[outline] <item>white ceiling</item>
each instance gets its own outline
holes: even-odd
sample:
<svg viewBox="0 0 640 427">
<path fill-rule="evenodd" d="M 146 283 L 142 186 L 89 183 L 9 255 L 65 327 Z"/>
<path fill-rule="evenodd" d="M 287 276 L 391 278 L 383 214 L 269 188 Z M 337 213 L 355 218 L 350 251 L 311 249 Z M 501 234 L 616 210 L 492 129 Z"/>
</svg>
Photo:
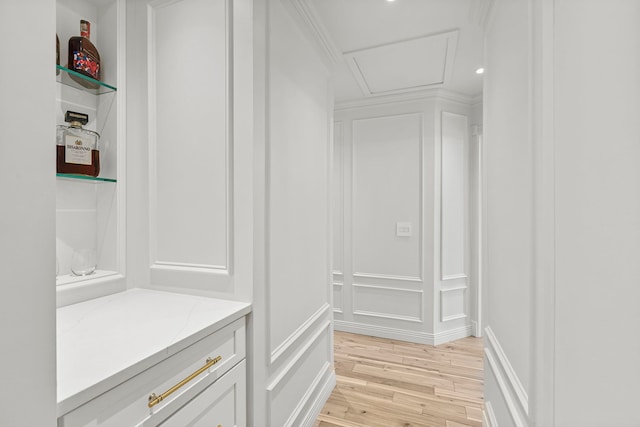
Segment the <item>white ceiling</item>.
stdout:
<svg viewBox="0 0 640 427">
<path fill-rule="evenodd" d="M 396 93 L 414 92 L 437 88 L 472 96 L 480 94 L 482 89 L 482 76 L 476 74 L 475 70 L 482 66 L 482 30 L 479 24 L 480 0 L 396 0 L 392 2 L 385 0 L 307 0 L 329 39 L 342 54 L 334 74 L 334 89 L 337 102 L 347 101 Z"/>
</svg>

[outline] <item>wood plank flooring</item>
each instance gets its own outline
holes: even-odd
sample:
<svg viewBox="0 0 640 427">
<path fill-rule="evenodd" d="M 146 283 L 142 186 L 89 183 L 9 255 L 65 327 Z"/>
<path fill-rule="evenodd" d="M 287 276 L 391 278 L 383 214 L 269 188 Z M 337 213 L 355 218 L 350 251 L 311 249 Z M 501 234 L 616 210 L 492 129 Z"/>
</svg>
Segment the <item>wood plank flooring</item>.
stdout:
<svg viewBox="0 0 640 427">
<path fill-rule="evenodd" d="M 438 346 L 429 346 L 335 331 L 335 365 L 337 385 L 313 427 L 482 427 L 483 379 L 482 339 L 471 337 Z"/>
</svg>

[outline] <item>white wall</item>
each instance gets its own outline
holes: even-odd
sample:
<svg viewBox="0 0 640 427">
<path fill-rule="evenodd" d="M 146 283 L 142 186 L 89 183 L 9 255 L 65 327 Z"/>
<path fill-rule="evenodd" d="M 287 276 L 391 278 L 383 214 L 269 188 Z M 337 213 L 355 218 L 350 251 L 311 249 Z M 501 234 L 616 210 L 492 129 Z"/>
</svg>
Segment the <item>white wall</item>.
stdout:
<svg viewBox="0 0 640 427">
<path fill-rule="evenodd" d="M 19 427 L 40 426 L 56 426 L 55 267 L 55 180 L 54 174 L 55 154 L 55 79 L 53 71 L 54 60 L 55 2 L 49 0 L 28 2 L 13 1 L 0 2 L 0 35 L 7 42 L 0 44 L 0 55 L 3 59 L 3 66 L 0 70 L 0 121 L 3 129 L 3 142 L 0 146 L 0 245 L 0 286 L 2 293 L 0 300 L 0 404 L 0 424 Z M 25 28 L 34 29 L 26 37 L 29 53 L 28 66 L 9 67 L 5 66 L 17 58 L 24 57 L 24 44 L 11 42 L 20 34 L 25 34 Z"/>
<path fill-rule="evenodd" d="M 611 425 L 626 427 L 640 425 L 637 403 L 640 396 L 637 386 L 640 376 L 640 341 L 638 337 L 640 290 L 637 279 L 640 275 L 640 179 L 638 135 L 640 131 L 640 34 L 640 5 L 635 0 L 620 0 L 609 2 L 573 1 L 556 2 L 554 15 L 555 25 L 555 122 L 556 300 L 556 366 L 556 426 L 590 426 Z"/>
<path fill-rule="evenodd" d="M 467 336 L 471 333 L 469 294 L 470 259 L 469 232 L 468 117 L 471 99 L 452 100 L 435 94 L 419 100 L 387 102 L 372 100 L 355 105 L 338 105 L 335 112 L 334 141 L 334 295 L 333 299 L 336 329 L 433 344 Z"/>
<path fill-rule="evenodd" d="M 563 427 L 615 425 L 623 427 L 639 425 L 640 416 L 634 406 L 638 399 L 640 340 L 636 339 L 640 313 L 637 308 L 640 291 L 633 279 L 640 273 L 637 256 L 640 251 L 640 200 L 637 196 L 640 174 L 636 161 L 640 150 L 637 141 L 640 106 L 638 87 L 640 64 L 638 19 L 640 12 L 636 1 L 559 1 L 496 1 L 487 21 L 484 105 L 484 234 L 485 242 L 484 274 L 486 381 L 485 397 L 488 418 L 495 425 L 538 425 Z"/>
<path fill-rule="evenodd" d="M 530 41 L 529 2 L 525 0 L 497 2 L 489 31 L 486 35 L 485 66 L 486 72 L 484 90 L 483 168 L 484 226 L 482 233 L 484 238 L 483 263 L 483 290 L 486 364 L 487 391 L 499 389 L 493 383 L 502 377 L 507 385 L 502 391 L 504 399 L 514 406 L 514 419 L 498 419 L 500 425 L 513 425 L 528 408 L 527 393 L 530 389 L 531 351 L 531 310 L 533 239 L 533 211 L 532 152 L 529 84 L 531 78 L 529 69 Z M 498 408 L 498 397 L 488 393 L 485 399 Z"/>
<path fill-rule="evenodd" d="M 250 424 L 257 427 L 311 426 L 335 384 L 335 377 L 332 370 L 333 354 L 330 296 L 330 179 L 331 149 L 330 140 L 332 97 L 328 84 L 329 72 L 322 57 L 286 2 L 274 0 L 255 4 L 255 78 L 254 82 L 255 120 L 255 171 L 254 308 L 250 332 L 251 346 L 254 357 L 251 368 L 253 383 L 250 387 Z"/>
</svg>

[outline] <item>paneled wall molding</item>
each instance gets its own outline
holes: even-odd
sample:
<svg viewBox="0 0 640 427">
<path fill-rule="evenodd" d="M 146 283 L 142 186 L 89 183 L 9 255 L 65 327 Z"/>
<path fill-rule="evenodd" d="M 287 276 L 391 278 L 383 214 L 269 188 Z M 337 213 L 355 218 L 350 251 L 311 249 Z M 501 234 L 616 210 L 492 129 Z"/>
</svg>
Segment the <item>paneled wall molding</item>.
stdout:
<svg viewBox="0 0 640 427">
<path fill-rule="evenodd" d="M 441 280 L 453 280 L 467 277 L 468 261 L 468 247 L 469 243 L 468 234 L 468 169 L 468 121 L 467 116 L 442 110 L 441 115 L 441 133 L 440 208 L 440 262 Z"/>
<path fill-rule="evenodd" d="M 401 321 L 423 323 L 423 296 L 424 290 L 405 289 L 385 286 L 367 285 L 354 283 L 351 287 L 352 291 L 353 311 L 353 315 L 372 317 Z M 410 300 L 418 302 L 416 316 L 403 315 L 389 312 L 387 313 L 371 310 L 362 310 L 355 308 L 362 299 L 359 299 L 358 292 L 366 292 L 367 290 L 375 292 L 376 291 L 388 292 L 389 294 L 384 303 L 388 303 L 393 294 L 404 293 L 409 293 L 415 296 Z"/>
<path fill-rule="evenodd" d="M 459 319 L 466 318 L 467 314 L 464 312 L 465 306 L 465 294 L 468 287 L 466 285 L 454 287 L 441 289 L 440 292 L 440 312 L 441 322 L 446 322 Z M 451 294 L 455 292 L 462 292 L 461 305 L 461 309 L 456 313 L 449 314 L 445 315 L 446 307 L 446 296 Z"/>
<path fill-rule="evenodd" d="M 517 403 L 519 410 L 528 416 L 528 411 L 529 405 L 527 392 L 515 372 L 491 327 L 485 327 L 486 341 L 489 345 L 485 347 L 485 353 L 495 374 L 503 394 L 511 395 L 515 394 Z M 506 377 L 507 381 L 503 381 L 503 372 Z M 505 399 L 514 400 L 512 399 L 505 396 Z"/>
<path fill-rule="evenodd" d="M 491 402 L 487 401 L 486 403 L 485 401 L 485 408 L 483 412 L 483 426 L 488 427 L 498 427 L 497 419 L 496 418 Z"/>
<path fill-rule="evenodd" d="M 443 276 L 441 279 L 441 281 L 447 281 L 460 279 L 464 279 L 468 278 L 468 275 L 463 273 L 458 273 L 460 274 L 455 274 Z"/>
<path fill-rule="evenodd" d="M 342 178 L 344 189 L 344 259 L 341 277 L 334 274 L 334 282 L 344 283 L 339 288 L 334 285 L 336 305 L 342 295 L 344 307 L 334 307 L 336 329 L 433 345 L 472 335 L 474 328 L 470 318 L 473 314 L 467 289 L 474 274 L 470 264 L 469 215 L 458 212 L 469 206 L 469 201 L 460 198 L 468 196 L 469 184 L 464 180 L 470 173 L 460 169 L 468 166 L 468 120 L 473 102 L 481 102 L 481 98 L 461 95 L 443 90 L 432 89 L 417 93 L 389 95 L 354 101 L 337 102 L 334 119 L 343 127 L 344 176 L 333 175 L 337 181 Z M 450 180 L 444 186 L 444 191 L 454 191 L 445 213 L 457 212 L 453 222 L 444 223 L 449 227 L 448 262 L 443 275 L 441 259 L 442 182 L 441 143 L 443 114 L 445 118 L 445 152 L 453 161 L 443 167 Z"/>
<path fill-rule="evenodd" d="M 322 381 L 322 375 L 326 378 L 319 390 L 317 396 L 313 401 L 312 405 L 304 418 L 299 421 L 297 425 L 304 427 L 312 427 L 320 414 L 323 407 L 336 386 L 336 376 L 334 371 L 330 369 L 330 364 L 328 369 L 322 369 L 318 375 L 319 381 Z"/>
<path fill-rule="evenodd" d="M 298 404 L 283 427 L 312 426 L 315 421 L 315 419 L 322 409 L 322 403 L 326 401 L 335 385 L 336 381 L 335 373 L 331 370 L 331 363 L 327 361 L 323 366 L 308 388 L 303 395 Z M 307 412 L 306 416 L 301 421 L 300 419 L 305 407 L 309 406 L 311 401 L 311 406 Z M 316 399 L 312 400 L 313 394 L 316 394 Z"/>
<path fill-rule="evenodd" d="M 517 408 L 517 403 L 515 403 L 504 378 L 492 353 L 488 348 L 485 348 L 485 357 L 491 370 L 491 373 L 495 379 L 513 422 L 516 427 L 528 427 L 527 423 L 522 419 Z"/>
<path fill-rule="evenodd" d="M 331 321 L 327 320 L 318 329 L 296 352 L 285 364 L 270 376 L 266 386 L 267 410 L 266 417 L 257 424 L 269 427 L 300 426 L 303 419 L 311 418 L 313 410 L 325 402 L 319 400 L 328 394 L 327 390 L 335 380 L 335 374 L 331 368 L 332 354 L 330 346 L 332 339 L 332 332 Z"/>
<path fill-rule="evenodd" d="M 312 336 L 310 336 L 302 347 L 298 349 L 294 356 L 289 361 L 280 371 L 271 382 L 267 385 L 266 390 L 270 393 L 272 393 L 278 389 L 283 383 L 283 379 L 290 375 L 296 366 L 307 353 L 312 346 L 316 343 L 323 334 L 331 334 L 331 321 L 327 320 L 320 326 Z"/>
<path fill-rule="evenodd" d="M 289 349 L 312 329 L 315 324 L 329 313 L 331 306 L 329 303 L 325 303 L 295 331 L 276 348 L 272 351 L 270 361 L 272 365 L 281 357 L 288 352 Z"/>
<path fill-rule="evenodd" d="M 336 313 L 342 314 L 343 312 L 343 294 L 344 284 L 342 283 L 338 283 L 334 282 L 332 286 L 333 286 L 333 312 Z M 338 293 L 339 291 L 339 306 L 338 304 L 338 300 L 336 297 L 336 293 Z"/>
<path fill-rule="evenodd" d="M 344 183 L 345 173 L 345 150 L 344 146 L 345 138 L 345 127 L 342 121 L 337 121 L 332 124 L 333 131 L 328 133 L 333 135 L 333 141 L 331 145 L 331 152 L 333 173 L 329 183 L 334 194 L 331 205 L 332 212 L 330 216 L 332 220 L 331 228 L 332 232 L 333 248 L 331 255 L 334 278 L 336 274 L 343 275 L 343 271 L 345 267 L 345 261 L 344 257 L 345 249 L 345 187 Z M 333 118 L 333 110 L 328 112 L 328 117 Z"/>
<path fill-rule="evenodd" d="M 424 125 L 422 112 L 403 112 L 403 113 L 353 119 L 351 124 L 350 159 L 348 177 L 350 184 L 351 205 L 349 222 L 351 247 L 350 253 L 345 255 L 350 257 L 352 270 L 356 274 L 383 277 L 410 277 L 421 280 L 424 268 L 423 247 L 425 225 L 424 220 L 424 190 L 423 186 L 424 174 Z M 366 189 L 373 185 L 384 185 L 388 180 L 380 181 L 377 167 L 392 168 L 397 180 L 402 182 L 405 200 L 401 198 L 395 199 L 412 208 L 409 215 L 414 215 L 414 224 L 415 252 L 409 254 L 405 250 L 403 258 L 396 255 L 395 262 L 404 261 L 415 256 L 410 267 L 406 265 L 400 271 L 410 273 L 405 276 L 381 273 L 371 270 L 381 267 L 379 261 L 372 264 L 369 252 L 369 265 L 360 265 L 361 256 L 369 250 L 372 243 L 362 244 L 360 239 L 367 239 L 373 230 L 356 234 L 356 225 L 362 218 L 358 216 L 369 215 L 370 219 L 375 217 L 369 206 L 359 209 L 358 198 L 371 193 Z M 395 156 L 406 160 L 402 169 L 388 162 L 388 158 Z M 387 139 L 380 139 L 382 134 L 390 138 L 401 138 L 404 143 L 390 146 Z M 406 200 L 407 191 L 412 191 L 413 200 L 417 200 L 416 206 L 411 206 Z M 387 200 L 399 194 L 396 190 L 392 192 L 387 188 L 384 193 Z M 396 245 L 397 242 L 386 237 L 385 244 Z M 409 165 L 409 158 L 417 158 L 417 164 Z M 380 246 L 382 237 L 378 234 L 375 244 Z M 397 129 L 392 135 L 390 129 Z M 407 219 L 393 218 L 394 221 Z M 377 184 L 371 184 L 377 179 Z M 376 132 L 371 131 L 377 127 Z"/>
<path fill-rule="evenodd" d="M 369 273 L 363 273 L 357 272 L 353 274 L 353 279 L 380 279 L 397 281 L 422 283 L 423 281 L 422 277 L 404 276 L 400 276 L 388 275 Z"/>
<path fill-rule="evenodd" d="M 303 29 L 313 42 L 317 44 L 321 53 L 323 54 L 330 64 L 336 64 L 343 61 L 342 53 L 335 43 L 327 30 L 318 16 L 317 12 L 312 4 L 309 0 L 283 0 L 283 4 L 287 5 L 289 9 L 294 12 Z"/>
<path fill-rule="evenodd" d="M 360 98 L 352 100 L 345 100 L 337 101 L 335 105 L 335 111 L 338 112 L 369 107 L 388 106 L 395 104 L 399 104 L 414 101 L 422 101 L 437 100 L 453 102 L 465 106 L 469 106 L 473 105 L 476 98 L 466 95 L 444 89 L 430 89 L 426 90 L 412 92 L 401 94 L 386 95 L 366 98 Z"/>
<path fill-rule="evenodd" d="M 423 320 L 421 318 L 417 317 L 398 315 L 388 314 L 384 313 L 360 310 L 354 310 L 352 315 L 362 316 L 373 317 L 392 320 L 410 322 L 423 323 Z"/>
<path fill-rule="evenodd" d="M 224 20 L 225 43 L 216 54 L 224 58 L 224 89 L 215 86 L 215 90 L 224 91 L 224 106 L 216 105 L 224 110 L 224 126 L 220 132 L 224 135 L 224 164 L 224 196 L 215 199 L 215 203 L 208 199 L 207 209 L 217 212 L 215 204 L 224 202 L 224 215 L 218 218 L 219 223 L 211 222 L 211 229 L 207 229 L 207 234 L 214 233 L 224 226 L 224 234 L 220 233 L 218 241 L 224 242 L 224 249 L 202 246 L 209 252 L 208 257 L 215 258 L 220 265 L 184 262 L 166 259 L 177 255 L 170 239 L 177 240 L 171 235 L 159 237 L 161 230 L 169 229 L 172 224 L 174 229 L 180 229 L 179 225 L 175 223 L 176 219 L 163 217 L 163 211 L 159 205 L 162 200 L 165 207 L 177 201 L 173 200 L 180 192 L 170 185 L 159 185 L 159 177 L 167 174 L 161 167 L 172 164 L 165 158 L 173 153 L 167 148 L 171 145 L 162 139 L 166 130 L 159 129 L 166 121 L 166 111 L 161 115 L 158 100 L 160 89 L 166 87 L 159 71 L 163 66 L 157 62 L 166 61 L 167 52 L 159 48 L 157 38 L 161 36 L 164 30 L 161 25 L 166 25 L 166 16 L 160 19 L 161 14 L 168 14 L 165 8 L 172 7 L 181 7 L 189 2 L 185 0 L 153 0 L 147 4 L 147 50 L 148 96 L 147 100 L 149 145 L 149 243 L 150 259 L 152 267 L 151 276 L 161 285 L 185 283 L 177 273 L 186 272 L 192 276 L 202 273 L 206 276 L 213 270 L 220 270 L 229 275 L 233 268 L 233 191 L 234 187 L 233 162 L 231 154 L 234 150 L 232 100 L 234 95 L 232 82 L 234 73 L 232 61 L 234 40 L 232 31 L 233 27 L 233 0 L 221 0 L 214 5 L 224 9 L 224 16 L 219 19 Z M 206 224 L 203 220 L 200 228 L 206 228 Z M 205 210 L 193 208 L 197 213 Z M 169 92 L 159 96 L 171 96 Z M 165 156 L 159 155 L 161 148 Z M 165 272 L 170 274 L 166 277 L 162 277 Z M 178 281 L 172 281 L 177 275 Z M 185 221 L 179 217 L 177 221 Z M 164 255 L 160 252 L 170 253 Z"/>
</svg>

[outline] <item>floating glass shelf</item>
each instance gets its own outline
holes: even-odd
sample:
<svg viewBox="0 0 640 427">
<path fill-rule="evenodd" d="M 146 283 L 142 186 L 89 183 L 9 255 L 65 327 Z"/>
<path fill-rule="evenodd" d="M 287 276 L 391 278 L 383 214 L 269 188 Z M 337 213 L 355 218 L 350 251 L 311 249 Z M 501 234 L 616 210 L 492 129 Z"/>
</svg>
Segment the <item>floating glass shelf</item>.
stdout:
<svg viewBox="0 0 640 427">
<path fill-rule="evenodd" d="M 67 174 L 58 173 L 55 175 L 59 178 L 77 180 L 96 182 L 107 182 L 116 183 L 117 181 L 116 179 L 99 177 L 95 177 L 83 175 L 79 175 Z"/>
<path fill-rule="evenodd" d="M 57 81 L 67 86 L 98 95 L 117 91 L 117 88 L 108 84 L 83 75 L 60 65 L 56 65 L 56 69 L 60 71 L 57 75 Z M 96 88 L 88 88 L 82 85 L 70 77 L 72 75 L 91 84 Z"/>
</svg>

